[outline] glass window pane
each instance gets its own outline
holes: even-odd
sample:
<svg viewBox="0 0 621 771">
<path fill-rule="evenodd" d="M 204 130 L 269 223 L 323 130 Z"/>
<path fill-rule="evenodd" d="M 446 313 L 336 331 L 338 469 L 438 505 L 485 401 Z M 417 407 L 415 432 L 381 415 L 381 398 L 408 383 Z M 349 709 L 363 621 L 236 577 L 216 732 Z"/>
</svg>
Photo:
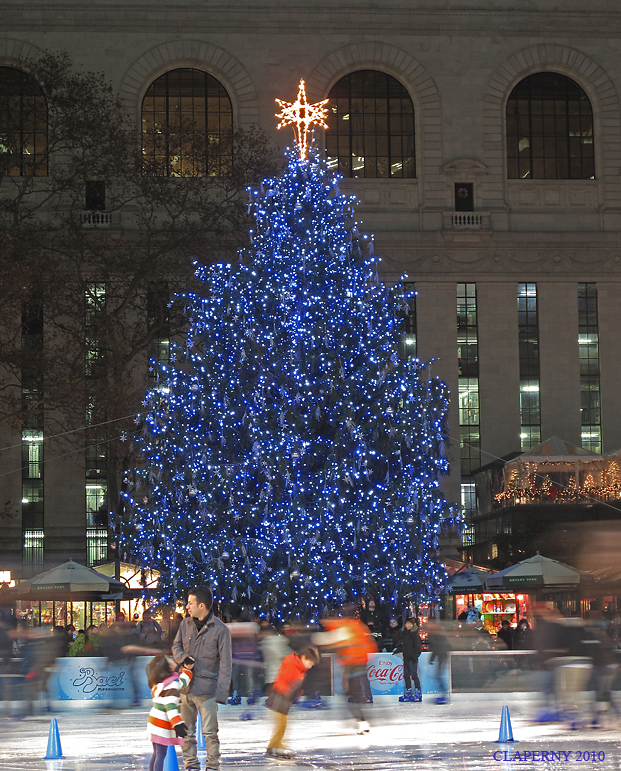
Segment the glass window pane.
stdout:
<svg viewBox="0 0 621 771">
<path fill-rule="evenodd" d="M 343 77 L 329 93 L 330 108 L 326 133 L 326 141 L 330 156 L 338 149 L 338 163 L 340 171 L 346 176 L 363 177 L 416 177 L 413 105 L 408 92 L 399 81 L 385 73 L 373 70 L 362 70 Z"/>
<path fill-rule="evenodd" d="M 223 86 L 212 76 L 200 70 L 189 68 L 181 68 L 166 73 L 157 79 L 149 88 L 143 102 L 143 152 L 150 153 L 154 143 L 147 136 L 152 130 L 162 137 L 157 153 L 160 165 L 147 172 L 168 175 L 220 175 L 230 173 L 230 141 L 232 130 L 232 108 L 229 96 Z"/>
<path fill-rule="evenodd" d="M 520 164 L 508 163 L 508 178 L 557 179 L 588 179 L 594 176 L 593 147 L 593 117 L 590 102 L 585 92 L 576 82 L 561 74 L 543 72 L 529 76 L 517 84 L 510 95 L 506 106 L 506 147 L 508 159 L 515 158 L 514 135 L 519 134 Z M 583 139 L 588 137 L 588 146 Z M 588 152 L 583 152 L 585 147 L 589 148 Z"/>
</svg>

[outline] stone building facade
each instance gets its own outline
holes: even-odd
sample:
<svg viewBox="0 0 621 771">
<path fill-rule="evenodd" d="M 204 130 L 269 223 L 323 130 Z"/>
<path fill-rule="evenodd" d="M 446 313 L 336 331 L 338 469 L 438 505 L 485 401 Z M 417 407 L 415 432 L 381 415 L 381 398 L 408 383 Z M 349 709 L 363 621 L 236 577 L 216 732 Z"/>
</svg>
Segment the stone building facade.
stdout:
<svg viewBox="0 0 621 771">
<path fill-rule="evenodd" d="M 374 233 L 386 281 L 406 274 L 416 287 L 416 351 L 449 386 L 453 398 L 449 420 L 451 475 L 445 486 L 450 498 L 472 509 L 470 470 L 554 435 L 604 452 L 621 447 L 621 108 L 621 9 L 608 0 L 592 0 L 587 8 L 576 0 L 446 0 L 432 4 L 419 0 L 305 0 L 247 0 L 186 2 L 169 0 L 91 3 L 0 0 L 4 25 L 0 38 L 0 66 L 13 66 L 18 59 L 45 50 L 66 50 L 75 63 L 106 74 L 140 126 L 142 103 L 149 86 L 163 74 L 182 67 L 203 70 L 221 82 L 230 97 L 235 124 L 263 126 L 281 148 L 290 142 L 290 133 L 275 131 L 275 98 L 293 99 L 300 78 L 305 78 L 310 101 L 324 100 L 346 75 L 371 70 L 391 75 L 407 92 L 413 106 L 416 174 L 411 178 L 354 177 L 342 180 L 341 190 L 357 195 L 362 229 Z M 561 75 L 584 92 L 592 110 L 592 131 L 576 140 L 593 155 L 593 173 L 587 177 L 547 174 L 542 178 L 509 178 L 507 104 L 516 86 L 539 73 Z M 84 527 L 84 474 L 73 455 L 50 466 L 45 483 L 45 536 Z M 18 480 L 1 472 L 21 465 L 19 443 L 4 430 L 0 459 L 0 500 L 13 497 Z M 0 568 L 20 570 L 17 550 L 4 566 L 2 529 L 17 543 L 22 536 L 21 524 L 0 521 Z M 78 547 L 59 544 L 46 552 L 46 564 L 83 556 Z M 465 189 L 468 211 L 456 211 L 456 190 Z M 525 360 L 537 350 L 535 370 Z M 587 294 L 591 300 L 589 325 L 586 319 Z M 518 316 L 518 297 L 522 296 L 523 314 Z"/>
</svg>

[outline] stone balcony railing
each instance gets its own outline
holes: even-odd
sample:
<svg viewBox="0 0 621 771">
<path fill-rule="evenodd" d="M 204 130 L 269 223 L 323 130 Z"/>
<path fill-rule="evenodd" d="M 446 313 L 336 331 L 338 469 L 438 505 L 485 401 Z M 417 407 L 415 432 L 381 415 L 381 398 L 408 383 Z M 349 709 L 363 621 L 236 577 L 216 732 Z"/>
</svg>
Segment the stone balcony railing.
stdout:
<svg viewBox="0 0 621 771">
<path fill-rule="evenodd" d="M 482 230 L 489 229 L 490 225 L 490 216 L 489 212 L 460 212 L 451 211 L 443 213 L 444 220 L 443 225 L 443 230 Z"/>
<path fill-rule="evenodd" d="M 81 212 L 81 223 L 83 227 L 92 228 L 108 228 L 112 223 L 112 212 L 86 210 Z"/>
</svg>

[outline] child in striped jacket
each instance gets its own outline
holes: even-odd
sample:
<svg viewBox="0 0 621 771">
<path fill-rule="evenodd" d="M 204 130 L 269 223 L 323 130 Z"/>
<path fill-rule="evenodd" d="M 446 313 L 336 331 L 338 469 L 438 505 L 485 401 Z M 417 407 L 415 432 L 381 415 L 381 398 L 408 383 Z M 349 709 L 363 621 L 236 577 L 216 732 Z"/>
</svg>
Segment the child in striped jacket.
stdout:
<svg viewBox="0 0 621 771">
<path fill-rule="evenodd" d="M 175 664 L 173 660 L 163 654 L 159 654 L 151 660 L 146 669 L 153 700 L 153 705 L 148 718 L 147 734 L 153 745 L 153 752 L 148 771 L 163 771 L 164 763 L 168 745 L 183 745 L 184 739 L 188 732 L 180 714 L 179 707 L 181 690 L 190 684 L 194 662 L 188 659 L 179 673 L 174 670 Z"/>
</svg>

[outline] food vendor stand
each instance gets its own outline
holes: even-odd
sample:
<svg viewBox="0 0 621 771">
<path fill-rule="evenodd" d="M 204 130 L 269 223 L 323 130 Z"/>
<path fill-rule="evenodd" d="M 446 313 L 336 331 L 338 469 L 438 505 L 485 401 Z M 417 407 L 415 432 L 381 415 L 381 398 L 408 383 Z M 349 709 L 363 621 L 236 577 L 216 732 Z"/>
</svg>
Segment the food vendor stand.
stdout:
<svg viewBox="0 0 621 771">
<path fill-rule="evenodd" d="M 85 628 L 92 623 L 99 624 L 114 618 L 115 601 L 126 600 L 138 594 L 137 590 L 130 589 L 123 583 L 73 561 L 69 561 L 22 582 L 7 591 L 4 596 L 8 600 L 15 602 L 19 613 L 37 625 L 47 624 L 64 626 L 73 623 L 76 627 Z M 98 617 L 103 610 L 103 618 Z"/>
<path fill-rule="evenodd" d="M 485 578 L 485 586 L 487 591 L 493 594 L 511 591 L 520 593 L 515 595 L 517 601 L 522 596 L 522 602 L 518 611 L 521 617 L 525 616 L 530 619 L 530 604 L 534 601 L 554 602 L 563 615 L 575 615 L 580 608 L 580 594 L 584 586 L 593 583 L 593 578 L 590 574 L 538 554 L 501 571 L 491 574 Z"/>
<path fill-rule="evenodd" d="M 479 613 L 485 629 L 494 635 L 500 627 L 503 619 L 508 620 L 511 625 L 516 625 L 519 618 L 523 615 L 528 601 L 526 595 L 508 591 L 500 591 L 490 592 L 486 587 L 486 580 L 492 574 L 490 570 L 474 566 L 465 566 L 454 574 L 449 581 L 449 595 L 447 603 L 451 609 L 449 615 L 454 619 L 458 619 L 461 614 L 467 611 L 470 606 L 474 607 Z"/>
</svg>

